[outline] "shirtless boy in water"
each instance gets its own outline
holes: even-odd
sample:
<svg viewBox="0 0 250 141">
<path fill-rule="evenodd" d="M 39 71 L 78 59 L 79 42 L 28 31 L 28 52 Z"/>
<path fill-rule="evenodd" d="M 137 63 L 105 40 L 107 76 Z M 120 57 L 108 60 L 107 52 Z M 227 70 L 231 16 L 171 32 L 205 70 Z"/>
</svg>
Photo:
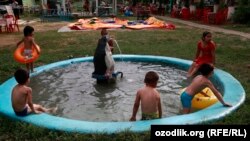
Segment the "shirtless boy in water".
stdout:
<svg viewBox="0 0 250 141">
<path fill-rule="evenodd" d="M 217 90 L 216 89 L 212 83 L 208 78 L 212 76 L 214 68 L 212 65 L 208 64 L 203 64 L 199 67 L 198 71 L 202 74 L 195 77 L 192 82 L 181 95 L 181 101 L 183 108 L 183 114 L 185 114 L 190 113 L 191 109 L 191 102 L 194 96 L 198 93 L 202 91 L 205 87 L 209 87 L 212 91 L 214 94 L 223 105 L 223 106 L 230 107 L 231 107 L 231 105 L 224 102 L 223 98 L 220 92 Z"/>
<path fill-rule="evenodd" d="M 49 109 L 45 108 L 42 106 L 37 104 L 33 104 L 32 99 L 32 90 L 31 88 L 26 85 L 28 85 L 30 81 L 29 77 L 29 73 L 25 70 L 21 69 L 19 69 L 15 72 L 14 76 L 16 80 L 19 83 L 13 88 L 12 93 L 11 99 L 12 103 L 12 106 L 14 111 L 17 116 L 25 116 L 31 113 L 35 113 L 36 114 L 44 112 L 49 113 L 54 113 L 57 109 L 58 108 L 53 108 Z"/>
<path fill-rule="evenodd" d="M 137 93 L 133 109 L 133 113 L 130 119 L 130 121 L 136 121 L 136 114 L 140 105 L 140 101 L 141 102 L 142 118 L 141 120 L 145 120 L 161 118 L 162 116 L 162 112 L 160 95 L 158 91 L 154 88 L 156 88 L 159 77 L 158 74 L 152 71 L 149 71 L 146 75 L 144 81 L 146 85 L 137 91 Z"/>
<path fill-rule="evenodd" d="M 24 35 L 24 38 L 20 41 L 17 43 L 17 47 L 22 43 L 24 43 L 24 48 L 23 57 L 24 55 L 27 59 L 31 57 L 32 57 L 32 48 L 34 47 L 38 54 L 40 54 L 40 51 L 38 47 L 37 46 L 37 45 L 34 40 L 34 28 L 30 26 L 26 26 L 23 31 Z M 28 71 L 29 71 L 33 72 L 34 70 L 34 66 L 33 62 L 29 63 L 26 63 L 27 72 Z"/>
</svg>

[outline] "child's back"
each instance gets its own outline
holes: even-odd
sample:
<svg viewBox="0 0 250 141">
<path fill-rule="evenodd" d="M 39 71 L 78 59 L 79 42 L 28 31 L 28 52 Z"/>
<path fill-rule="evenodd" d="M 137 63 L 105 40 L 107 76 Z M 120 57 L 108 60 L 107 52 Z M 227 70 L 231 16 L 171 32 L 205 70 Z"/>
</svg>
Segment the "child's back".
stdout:
<svg viewBox="0 0 250 141">
<path fill-rule="evenodd" d="M 12 93 L 12 99 L 11 97 L 12 102 L 12 106 L 14 110 L 15 111 L 19 112 L 23 110 L 26 106 L 27 102 L 27 96 L 28 92 L 31 92 L 31 89 L 28 87 L 24 85 L 20 85 L 18 84 L 13 88 Z"/>
<path fill-rule="evenodd" d="M 210 80 L 206 77 L 202 75 L 199 75 L 195 77 L 192 82 L 187 88 L 185 91 L 191 95 L 193 96 L 194 95 L 200 92 L 206 87 L 210 84 L 211 84 Z"/>
<path fill-rule="evenodd" d="M 48 112 L 54 112 L 58 109 L 57 108 L 53 108 L 49 109 L 45 108 L 42 106 L 37 104 L 33 104 L 32 99 L 32 90 L 31 88 L 27 86 L 30 81 L 29 77 L 29 73 L 25 70 L 21 69 L 19 69 L 15 72 L 14 76 L 18 84 L 13 88 L 11 98 L 12 103 L 12 107 L 14 111 L 17 116 L 25 116 L 32 112 L 35 113 Z"/>
<path fill-rule="evenodd" d="M 158 112 L 158 108 L 157 107 L 159 103 L 160 96 L 157 90 L 154 88 L 147 86 L 144 87 L 138 90 L 138 94 L 140 95 L 141 101 L 141 107 L 142 113 L 147 114 L 153 113 L 157 113 Z"/>
<path fill-rule="evenodd" d="M 31 88 L 26 85 L 29 83 L 29 74 L 26 70 L 20 69 L 19 69 L 15 72 L 14 76 L 16 80 L 19 83 L 12 89 L 11 102 L 12 100 L 12 105 L 13 109 L 16 114 L 16 115 L 20 116 L 24 116 L 28 114 L 31 110 L 29 110 L 28 105 L 31 106 L 31 108 L 33 112 L 34 110 L 33 104 L 32 107 L 31 104 L 32 104 L 31 97 L 32 99 L 31 92 L 32 92 Z"/>
<path fill-rule="evenodd" d="M 136 114 L 141 103 L 142 118 L 140 119 L 145 120 L 161 118 L 162 114 L 161 101 L 159 92 L 154 88 L 156 88 L 159 77 L 157 73 L 152 71 L 149 71 L 146 75 L 144 81 L 144 83 L 147 85 L 138 90 L 137 93 L 133 109 L 132 117 L 131 115 L 130 121 L 135 121 L 136 119 Z"/>
</svg>

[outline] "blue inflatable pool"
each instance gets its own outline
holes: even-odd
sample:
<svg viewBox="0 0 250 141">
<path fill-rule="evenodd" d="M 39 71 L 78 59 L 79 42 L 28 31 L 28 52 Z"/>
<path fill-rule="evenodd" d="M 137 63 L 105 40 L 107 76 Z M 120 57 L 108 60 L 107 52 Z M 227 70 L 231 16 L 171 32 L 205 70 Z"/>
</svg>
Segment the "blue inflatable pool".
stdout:
<svg viewBox="0 0 250 141">
<path fill-rule="evenodd" d="M 151 125 L 157 124 L 158 125 L 165 124 L 163 125 L 172 124 L 170 125 L 176 124 L 180 125 L 193 124 L 198 124 L 208 122 L 222 118 L 229 114 L 239 107 L 244 102 L 245 98 L 245 92 L 242 86 L 233 76 L 226 72 L 218 69 L 216 69 L 213 77 L 218 81 L 220 85 L 224 92 L 224 100 L 233 105 L 233 107 L 228 108 L 222 106 L 219 102 L 203 110 L 193 113 L 186 115 L 181 115 L 175 116 L 159 119 L 144 121 L 129 122 L 95 122 L 75 120 L 54 116 L 46 114 L 30 115 L 26 117 L 16 117 L 11 106 L 11 90 L 16 84 L 15 78 L 11 78 L 5 82 L 0 86 L 0 113 L 11 118 L 29 123 L 50 129 L 70 132 L 89 133 L 115 133 L 127 130 L 134 132 L 141 132 L 150 130 Z M 184 70 L 187 70 L 191 63 L 191 61 L 175 58 L 159 56 L 129 55 L 114 55 L 114 59 L 117 61 L 125 61 L 148 62 L 160 62 L 177 67 Z M 77 58 L 54 63 L 43 66 L 36 68 L 37 71 L 31 75 L 31 77 L 40 73 L 44 71 L 58 67 L 66 66 L 72 63 L 88 62 L 92 62 L 93 57 L 87 57 L 83 58 Z"/>
</svg>

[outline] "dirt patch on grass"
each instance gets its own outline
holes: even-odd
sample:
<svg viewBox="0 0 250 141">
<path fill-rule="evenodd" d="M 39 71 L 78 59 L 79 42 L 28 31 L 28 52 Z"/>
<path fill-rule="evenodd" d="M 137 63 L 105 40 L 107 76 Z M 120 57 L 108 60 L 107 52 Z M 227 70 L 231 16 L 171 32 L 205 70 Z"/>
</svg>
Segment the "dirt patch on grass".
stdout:
<svg viewBox="0 0 250 141">
<path fill-rule="evenodd" d="M 61 27 L 66 25 L 70 23 L 68 22 L 60 21 L 62 22 L 39 22 L 35 24 L 34 25 L 35 31 L 38 32 L 43 32 L 51 30 L 57 30 L 61 28 Z"/>
<path fill-rule="evenodd" d="M 9 34 L 1 34 L 3 35 L 0 34 L 1 41 L 0 46 L 0 48 L 8 46 L 15 46 L 18 41 L 20 40 L 19 36 L 15 34 L 13 35 L 12 36 L 10 32 Z"/>
<path fill-rule="evenodd" d="M 23 32 L 22 32 L 25 25 L 20 25 L 19 28 L 20 28 L 20 32 L 8 33 L 1 33 L 0 36 L 1 41 L 0 45 L 0 49 L 1 48 L 9 46 L 15 46 L 18 41 L 23 37 Z M 36 22 L 29 25 L 34 26 L 35 32 L 45 32 L 51 30 L 57 30 L 63 26 L 67 25 L 70 22 L 66 22 L 62 21 L 63 22 Z"/>
</svg>

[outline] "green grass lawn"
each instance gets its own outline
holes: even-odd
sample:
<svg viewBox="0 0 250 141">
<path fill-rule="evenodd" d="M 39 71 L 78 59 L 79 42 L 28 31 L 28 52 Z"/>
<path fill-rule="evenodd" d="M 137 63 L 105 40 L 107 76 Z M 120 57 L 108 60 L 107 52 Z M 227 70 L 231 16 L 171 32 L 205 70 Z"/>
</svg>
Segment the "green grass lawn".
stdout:
<svg viewBox="0 0 250 141">
<path fill-rule="evenodd" d="M 250 25 L 249 24 L 247 25 L 233 24 L 227 24 L 222 26 L 223 28 L 237 31 L 248 33 L 250 33 Z"/>
<path fill-rule="evenodd" d="M 197 42 L 201 37 L 201 35 L 204 30 L 183 25 L 177 24 L 177 28 L 174 30 L 126 30 L 122 29 L 109 31 L 109 33 L 115 37 L 123 54 L 137 54 L 154 55 L 167 56 L 192 60 L 195 55 Z M 227 117 L 213 123 L 211 124 L 249 124 L 250 122 L 250 69 L 246 66 L 250 64 L 250 40 L 241 37 L 214 32 L 213 32 L 213 40 L 217 43 L 216 56 L 216 67 L 228 72 L 241 82 L 246 92 L 246 99 L 244 104 L 238 109 Z M 35 32 L 35 40 L 40 46 L 42 51 L 38 61 L 34 62 L 36 67 L 54 62 L 68 59 L 68 56 L 72 55 L 76 57 L 92 56 L 96 47 L 98 38 L 100 37 L 100 31 L 69 32 L 65 33 L 58 33 L 56 29 L 43 32 Z M 67 133 L 55 131 L 52 131 L 17 121 L 13 121 L 3 116 L 0 116 L 0 140 L 73 140 L 88 140 L 92 141 L 96 140 L 107 141 L 124 140 L 129 141 L 133 140 L 137 141 L 142 140 L 148 141 L 150 137 L 150 132 L 141 133 L 141 134 L 136 133 L 124 132 L 116 135 L 90 134 L 87 135 L 74 133 Z M 19 67 L 25 68 L 25 66 L 14 61 L 13 59 L 14 45 L 10 45 L 3 46 L 0 42 L 0 83 L 2 83 L 12 76 L 14 71 Z M 0 39 L 4 36 L 12 36 L 19 39 L 23 36 L 21 32 L 13 35 L 5 34 L 0 34 Z M 114 54 L 119 54 L 118 48 L 116 49 Z M 36 28 L 36 24 L 32 26 Z"/>
</svg>

